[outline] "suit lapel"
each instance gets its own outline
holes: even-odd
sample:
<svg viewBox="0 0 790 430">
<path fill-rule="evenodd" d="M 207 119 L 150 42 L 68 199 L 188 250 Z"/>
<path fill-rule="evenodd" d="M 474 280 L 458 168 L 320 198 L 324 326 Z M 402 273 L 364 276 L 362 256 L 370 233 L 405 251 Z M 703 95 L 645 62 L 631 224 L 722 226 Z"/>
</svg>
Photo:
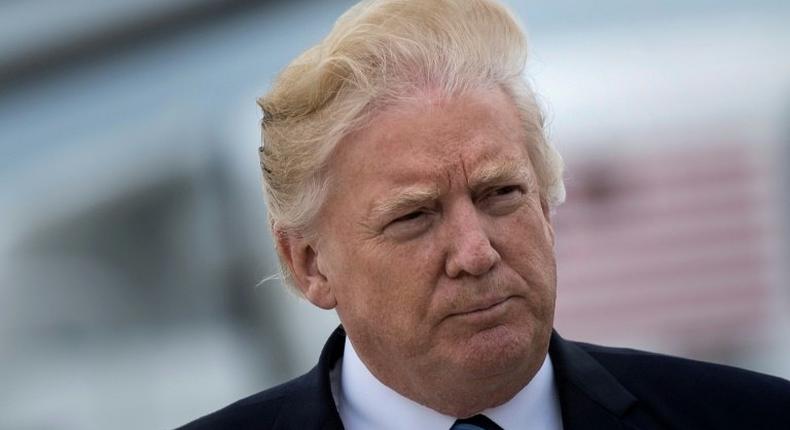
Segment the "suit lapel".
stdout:
<svg viewBox="0 0 790 430">
<path fill-rule="evenodd" d="M 640 406 L 636 397 L 631 393 L 605 368 L 589 354 L 576 344 L 566 341 L 554 332 L 551 339 L 549 352 L 555 372 L 555 377 L 560 403 L 564 430 L 601 429 L 658 429 L 662 427 Z"/>
<path fill-rule="evenodd" d="M 341 325 L 331 335 L 323 349 L 318 363 L 283 400 L 283 405 L 273 426 L 274 430 L 296 430 L 307 429 L 344 430 L 331 390 L 330 373 L 337 362 L 343 355 L 345 339 L 345 333 Z"/>
</svg>

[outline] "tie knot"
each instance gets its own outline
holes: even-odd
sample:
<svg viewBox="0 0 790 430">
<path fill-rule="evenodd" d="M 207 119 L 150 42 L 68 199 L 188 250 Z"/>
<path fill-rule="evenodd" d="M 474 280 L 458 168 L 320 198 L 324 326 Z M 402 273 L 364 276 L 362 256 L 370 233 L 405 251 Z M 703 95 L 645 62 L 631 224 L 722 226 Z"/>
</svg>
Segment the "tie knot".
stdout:
<svg viewBox="0 0 790 430">
<path fill-rule="evenodd" d="M 464 419 L 458 419 L 453 425 L 450 430 L 504 430 L 500 426 L 484 415 L 480 414 Z"/>
</svg>

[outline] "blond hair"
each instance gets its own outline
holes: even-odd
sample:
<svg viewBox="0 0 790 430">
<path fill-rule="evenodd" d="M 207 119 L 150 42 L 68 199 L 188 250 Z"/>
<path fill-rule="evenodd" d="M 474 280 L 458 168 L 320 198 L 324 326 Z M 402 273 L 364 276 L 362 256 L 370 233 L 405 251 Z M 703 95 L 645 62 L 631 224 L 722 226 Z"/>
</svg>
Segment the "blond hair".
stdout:
<svg viewBox="0 0 790 430">
<path fill-rule="evenodd" d="M 539 182 L 541 198 L 550 207 L 557 207 L 564 199 L 561 157 L 545 138 L 542 115 L 530 87 L 523 77 L 527 54 L 525 35 L 509 11 L 493 0 L 369 0 L 357 4 L 340 17 L 330 33 L 321 42 L 298 57 L 281 72 L 269 93 L 257 100 L 263 111 L 261 161 L 269 218 L 274 234 L 294 233 L 308 235 L 325 196 L 328 180 L 326 163 L 335 146 L 352 131 L 364 126 L 381 107 L 419 96 L 420 89 L 437 89 L 447 95 L 455 95 L 472 88 L 499 86 L 509 95 L 520 112 L 527 135 L 528 151 Z M 291 284 L 290 269 L 282 265 L 283 281 Z"/>
</svg>

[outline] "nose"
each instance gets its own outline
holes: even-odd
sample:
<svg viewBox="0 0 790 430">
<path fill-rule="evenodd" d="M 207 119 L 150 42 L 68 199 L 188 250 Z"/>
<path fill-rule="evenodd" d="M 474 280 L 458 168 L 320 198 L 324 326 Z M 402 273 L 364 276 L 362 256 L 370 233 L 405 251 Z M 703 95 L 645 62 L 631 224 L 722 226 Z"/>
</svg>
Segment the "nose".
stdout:
<svg viewBox="0 0 790 430">
<path fill-rule="evenodd" d="M 466 274 L 474 276 L 480 276 L 490 271 L 501 259 L 500 255 L 492 245 L 482 219 L 474 207 L 457 214 L 457 221 L 450 224 L 448 231 L 449 249 L 446 264 L 446 274 L 452 279 Z"/>
</svg>

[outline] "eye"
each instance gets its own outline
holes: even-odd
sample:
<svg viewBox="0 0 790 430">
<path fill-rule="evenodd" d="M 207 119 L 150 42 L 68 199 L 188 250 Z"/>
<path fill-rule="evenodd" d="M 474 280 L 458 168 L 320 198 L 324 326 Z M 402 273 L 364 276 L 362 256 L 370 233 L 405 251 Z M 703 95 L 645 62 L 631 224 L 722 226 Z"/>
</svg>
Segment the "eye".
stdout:
<svg viewBox="0 0 790 430">
<path fill-rule="evenodd" d="M 524 201 L 525 192 L 523 187 L 519 185 L 507 185 L 494 188 L 485 193 L 480 200 L 480 205 L 494 215 L 505 215 L 517 209 Z"/>
<path fill-rule="evenodd" d="M 518 197 L 524 194 L 522 186 L 516 185 L 507 185 L 494 188 L 485 193 L 482 200 L 490 200 L 494 201 L 505 200 L 512 198 Z"/>
<path fill-rule="evenodd" d="M 397 223 L 402 223 L 407 222 L 418 219 L 419 218 L 425 215 L 425 212 L 421 211 L 414 211 L 402 216 L 395 219 L 391 222 L 392 224 Z"/>
<path fill-rule="evenodd" d="M 504 196 L 512 194 L 521 192 L 521 187 L 516 185 L 508 185 L 510 186 L 505 186 L 494 189 L 489 196 Z"/>
<path fill-rule="evenodd" d="M 385 226 L 383 231 L 389 238 L 400 241 L 410 240 L 418 237 L 430 229 L 433 219 L 431 210 L 422 209 L 413 211 L 392 220 Z"/>
</svg>

